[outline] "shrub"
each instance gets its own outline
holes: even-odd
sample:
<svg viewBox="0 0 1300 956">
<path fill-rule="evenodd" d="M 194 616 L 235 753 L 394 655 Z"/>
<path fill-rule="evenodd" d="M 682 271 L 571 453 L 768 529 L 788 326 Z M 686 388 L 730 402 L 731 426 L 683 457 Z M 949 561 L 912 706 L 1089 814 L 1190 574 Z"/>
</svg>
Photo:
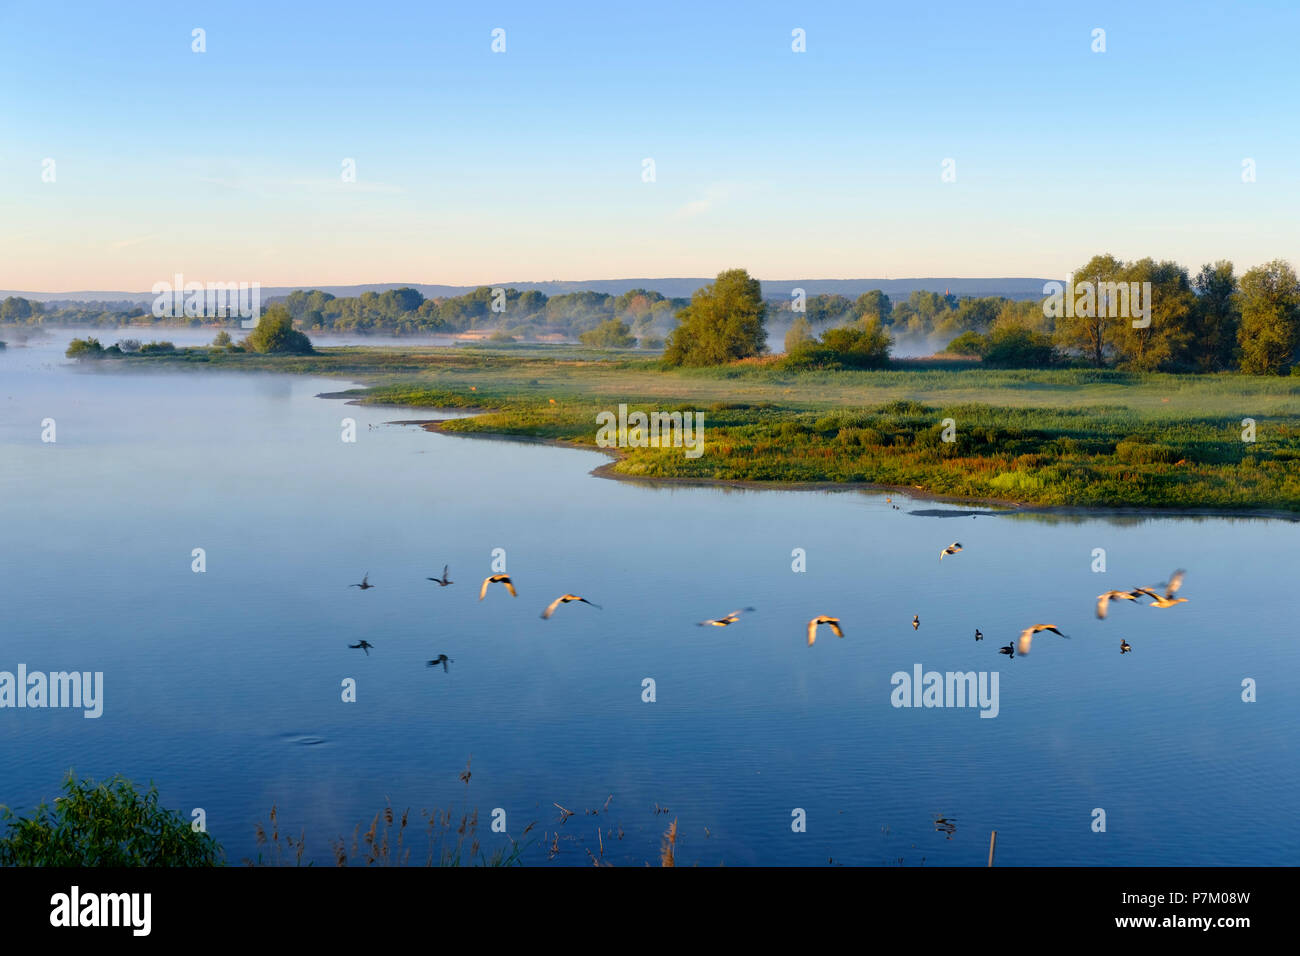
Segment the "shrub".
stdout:
<svg viewBox="0 0 1300 956">
<path fill-rule="evenodd" d="M 43 803 L 28 817 L 19 817 L 7 808 L 0 808 L 0 821 L 7 825 L 7 832 L 0 839 L 0 866 L 112 867 L 133 866 L 215 866 L 221 864 L 222 850 L 208 834 L 195 831 L 178 812 L 161 808 L 155 786 L 142 795 L 130 781 L 118 775 L 100 784 L 88 779 L 78 781 L 70 772 L 64 784 L 64 796 L 57 799 L 53 808 Z"/>
<path fill-rule="evenodd" d="M 84 339 L 72 339 L 65 353 L 65 357 L 78 359 L 95 358 L 103 357 L 104 349 L 98 339 L 91 337 Z"/>
</svg>

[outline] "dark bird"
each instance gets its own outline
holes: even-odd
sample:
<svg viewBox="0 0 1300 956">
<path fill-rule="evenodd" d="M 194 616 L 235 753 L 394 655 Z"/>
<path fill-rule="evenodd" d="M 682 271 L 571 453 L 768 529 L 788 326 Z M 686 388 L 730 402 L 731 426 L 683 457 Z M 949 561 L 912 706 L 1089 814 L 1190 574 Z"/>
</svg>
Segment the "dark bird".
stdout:
<svg viewBox="0 0 1300 956">
<path fill-rule="evenodd" d="M 1132 650 L 1131 646 L 1128 644 L 1126 640 L 1122 639 L 1121 642 L 1121 654 L 1127 653 Z"/>
<path fill-rule="evenodd" d="M 983 638 L 983 635 L 981 631 L 977 628 L 975 631 L 975 640 L 980 642 Z"/>
<path fill-rule="evenodd" d="M 436 578 L 430 577 L 426 579 L 438 583 L 442 588 L 453 583 L 448 577 L 448 566 L 445 564 L 443 574 L 441 578 Z"/>
<path fill-rule="evenodd" d="M 350 649 L 362 649 L 368 657 L 368 650 L 374 646 L 367 641 L 363 639 L 359 643 L 348 645 Z"/>
<path fill-rule="evenodd" d="M 363 581 L 359 584 L 353 584 L 349 587 L 357 587 L 363 590 L 376 587 L 368 583 L 368 572 L 363 577 Z"/>
<path fill-rule="evenodd" d="M 517 593 L 509 576 L 505 574 L 496 574 L 485 578 L 481 586 L 479 600 L 482 601 L 486 595 L 489 585 L 495 583 L 503 584 L 512 597 L 517 597 Z"/>
<path fill-rule="evenodd" d="M 440 654 L 438 658 L 428 661 L 426 666 L 431 667 L 435 667 L 440 664 L 444 667 L 444 672 L 448 672 L 447 664 L 455 661 L 450 659 L 444 654 Z"/>
<path fill-rule="evenodd" d="M 844 634 L 840 626 L 839 619 L 828 615 L 821 615 L 810 620 L 807 629 L 807 646 L 811 647 L 815 642 L 817 630 L 819 625 L 828 624 L 836 637 L 843 638 Z"/>
<path fill-rule="evenodd" d="M 1096 614 L 1099 619 L 1106 619 L 1108 607 L 1110 600 L 1126 600 L 1137 601 L 1141 594 L 1138 590 L 1128 591 L 1111 590 L 1097 597 Z"/>
<path fill-rule="evenodd" d="M 1022 631 L 1018 639 L 1017 653 L 1021 656 L 1027 656 L 1030 652 L 1033 637 L 1039 632 L 1044 631 L 1049 631 L 1063 637 L 1068 639 L 1068 637 L 1060 632 L 1055 626 L 1049 625 L 1034 625 Z"/>
<path fill-rule="evenodd" d="M 1004 654 L 1010 657 L 1014 657 L 1015 651 L 1014 644 L 1008 643 L 1007 645 L 999 648 L 999 653 Z"/>
<path fill-rule="evenodd" d="M 962 546 L 959 542 L 955 542 L 950 545 L 941 551 L 940 556 L 940 562 L 945 555 L 952 555 L 963 550 Z"/>
<path fill-rule="evenodd" d="M 919 629 L 920 624 L 919 619 L 919 615 L 914 615 L 912 623 L 914 630 Z"/>
<path fill-rule="evenodd" d="M 707 620 L 703 622 L 698 622 L 697 626 L 712 626 L 725 627 L 736 622 L 741 614 L 745 612 L 752 612 L 756 609 L 752 607 L 747 607 L 740 610 L 736 610 L 721 618 L 713 620 Z"/>
<path fill-rule="evenodd" d="M 586 603 L 600 610 L 600 606 L 593 603 L 582 597 L 572 594 L 566 594 L 562 595 L 549 604 L 545 610 L 540 615 L 542 619 L 549 619 L 554 612 L 561 604 L 565 604 L 573 602 L 579 602 Z"/>
</svg>

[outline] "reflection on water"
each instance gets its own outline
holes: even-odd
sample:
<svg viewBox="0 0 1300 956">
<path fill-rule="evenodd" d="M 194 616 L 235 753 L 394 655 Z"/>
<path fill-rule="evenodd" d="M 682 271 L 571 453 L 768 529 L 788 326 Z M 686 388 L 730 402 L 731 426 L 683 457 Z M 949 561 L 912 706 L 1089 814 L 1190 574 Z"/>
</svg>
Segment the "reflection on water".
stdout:
<svg viewBox="0 0 1300 956">
<path fill-rule="evenodd" d="M 68 711 L 0 709 L 0 802 L 19 809 L 53 797 L 65 772 L 156 781 L 169 807 L 201 808 L 231 861 L 256 854 L 254 826 L 276 804 L 285 830 L 307 831 L 307 858 L 332 863 L 330 844 L 386 806 L 503 808 L 512 836 L 530 826 L 529 862 L 653 862 L 673 819 L 677 863 L 985 865 L 993 829 L 999 865 L 1293 864 L 1300 828 L 1271 809 L 1289 804 L 1300 780 L 1293 730 L 1300 715 L 1300 644 L 1294 640 L 1295 523 L 1254 519 L 1051 516 L 955 508 L 888 494 L 665 487 L 590 477 L 604 455 L 534 444 L 475 441 L 386 424 L 393 411 L 315 398 L 343 381 L 203 371 L 90 373 L 64 363 L 58 339 L 0 353 L 1 669 L 104 671 L 104 716 L 94 721 Z M 970 707 L 893 707 L 891 674 L 922 671 L 1000 674 L 997 719 Z M 1177 608 L 1120 607 L 1097 621 L 1095 596 L 1107 589 L 1154 585 L 1180 566 L 1189 569 Z M 1027 626 L 1047 622 L 1067 633 L 1020 660 L 997 653 Z M 478 582 L 492 573 L 496 548 L 518 592 L 478 598 Z M 807 621 L 822 613 L 841 620 L 846 638 L 806 644 Z M 602 605 L 539 620 L 548 603 L 570 592 Z M 695 627 L 729 608 L 754 607 L 727 627 Z M 938 562 L 958 520 L 963 551 Z M 357 419 L 357 442 L 339 440 L 342 414 Z M 58 443 L 39 441 L 44 417 L 58 419 Z M 192 549 L 206 549 L 206 572 L 191 571 Z M 1092 831 L 1094 809 L 1106 810 L 1106 832 Z M 1107 553 L 1106 573 L 1092 572 L 1096 548 Z M 806 554 L 806 572 L 792 571 L 794 549 Z M 450 564 L 449 587 L 427 580 Z M 367 571 L 372 589 L 350 588 Z"/>
</svg>

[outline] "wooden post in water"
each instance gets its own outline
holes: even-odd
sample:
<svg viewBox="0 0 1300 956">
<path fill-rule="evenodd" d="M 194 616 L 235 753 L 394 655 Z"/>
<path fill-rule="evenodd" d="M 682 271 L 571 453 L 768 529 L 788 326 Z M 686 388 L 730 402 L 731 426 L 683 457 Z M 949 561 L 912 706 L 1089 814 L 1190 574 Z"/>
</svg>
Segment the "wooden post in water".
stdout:
<svg viewBox="0 0 1300 956">
<path fill-rule="evenodd" d="M 994 862 L 994 855 L 996 842 L 997 830 L 992 830 L 991 835 L 989 849 L 988 863 L 987 866 L 991 868 Z"/>
</svg>

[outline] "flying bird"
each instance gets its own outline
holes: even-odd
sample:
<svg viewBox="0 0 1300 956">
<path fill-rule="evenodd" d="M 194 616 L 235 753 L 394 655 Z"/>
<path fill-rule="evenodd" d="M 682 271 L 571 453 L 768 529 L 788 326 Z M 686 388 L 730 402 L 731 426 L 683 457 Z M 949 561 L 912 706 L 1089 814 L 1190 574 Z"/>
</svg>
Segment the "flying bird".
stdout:
<svg viewBox="0 0 1300 956">
<path fill-rule="evenodd" d="M 714 620 L 707 620 L 703 622 L 698 622 L 696 626 L 712 626 L 725 627 L 736 622 L 742 613 L 755 611 L 754 607 L 747 607 L 740 610 L 736 610 L 721 618 Z"/>
<path fill-rule="evenodd" d="M 1128 591 L 1110 590 L 1097 597 L 1096 614 L 1099 619 L 1105 619 L 1108 609 L 1109 601 L 1114 600 L 1127 600 L 1136 601 L 1140 595 L 1138 590 Z"/>
<path fill-rule="evenodd" d="M 435 667 L 440 664 L 444 667 L 444 672 L 448 672 L 447 664 L 454 661 L 450 659 L 444 654 L 440 654 L 438 658 L 428 661 L 426 665 L 428 667 Z"/>
<path fill-rule="evenodd" d="M 489 585 L 495 583 L 503 584 L 512 597 L 517 597 L 517 593 L 509 576 L 505 574 L 496 574 L 485 578 L 481 586 L 479 600 L 481 601 L 485 598 Z"/>
<path fill-rule="evenodd" d="M 549 619 L 554 612 L 561 604 L 565 604 L 573 602 L 579 602 L 586 603 L 601 610 L 599 605 L 594 604 L 586 599 L 576 595 L 567 593 L 552 601 L 540 615 L 542 619 Z"/>
<path fill-rule="evenodd" d="M 376 587 L 368 583 L 368 572 L 363 577 L 363 581 L 359 584 L 353 584 L 349 587 L 357 587 L 363 590 Z"/>
<path fill-rule="evenodd" d="M 362 649 L 368 657 L 368 650 L 374 646 L 367 641 L 363 639 L 359 643 L 348 645 L 350 649 Z"/>
<path fill-rule="evenodd" d="M 448 566 L 444 564 L 444 570 L 441 578 L 428 577 L 427 580 L 437 583 L 440 587 L 444 587 L 454 583 L 448 577 Z"/>
<path fill-rule="evenodd" d="M 959 542 L 955 542 L 950 545 L 941 551 L 940 556 L 940 562 L 945 555 L 951 555 L 959 552 L 963 550 L 962 546 Z"/>
<path fill-rule="evenodd" d="M 920 624 L 919 619 L 919 615 L 914 615 L 912 623 L 914 630 L 919 629 Z"/>
<path fill-rule="evenodd" d="M 1121 654 L 1129 653 L 1132 649 L 1125 639 L 1121 639 Z"/>
<path fill-rule="evenodd" d="M 1041 631 L 1050 631 L 1068 639 L 1068 637 L 1060 632 L 1055 626 L 1049 625 L 1034 625 L 1022 631 L 1018 638 L 1017 651 L 1020 656 L 1027 656 L 1030 652 L 1031 645 L 1034 635 Z"/>
<path fill-rule="evenodd" d="M 1171 576 L 1168 584 L 1164 585 L 1165 591 L 1161 594 L 1152 589 L 1146 588 L 1137 588 L 1134 592 L 1153 597 L 1153 603 L 1147 606 L 1152 607 L 1167 608 L 1189 601 L 1185 598 L 1173 598 L 1175 594 L 1181 586 L 1185 574 L 1184 570 L 1177 570 Z"/>
<path fill-rule="evenodd" d="M 828 615 L 821 615 L 810 620 L 807 629 L 807 646 L 811 647 L 815 642 L 818 625 L 825 624 L 829 625 L 833 633 L 839 638 L 843 638 L 844 634 L 840 626 L 839 619 Z"/>
</svg>

